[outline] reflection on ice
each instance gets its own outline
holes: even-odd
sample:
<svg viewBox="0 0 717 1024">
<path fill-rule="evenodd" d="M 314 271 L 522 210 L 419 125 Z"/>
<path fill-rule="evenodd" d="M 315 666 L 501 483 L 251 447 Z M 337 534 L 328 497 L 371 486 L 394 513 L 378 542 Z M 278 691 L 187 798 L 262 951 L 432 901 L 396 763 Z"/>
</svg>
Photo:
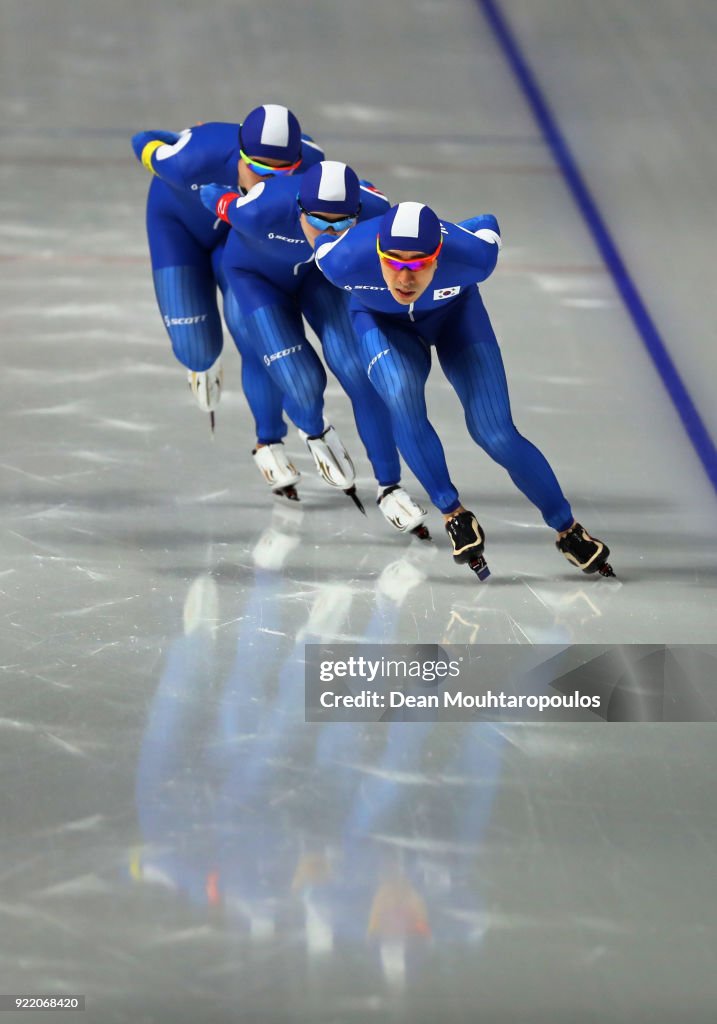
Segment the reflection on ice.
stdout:
<svg viewBox="0 0 717 1024">
<path fill-rule="evenodd" d="M 261 562 L 238 624 L 236 658 L 227 671 L 216 656 L 219 591 L 211 575 L 203 574 L 189 586 L 179 633 L 168 648 L 147 720 L 137 767 L 136 798 L 141 844 L 128 852 L 130 878 L 146 887 L 149 901 L 154 890 L 171 890 L 181 902 L 205 916 L 230 941 L 254 946 L 300 944 L 307 955 L 305 985 L 313 969 L 328 960 L 342 971 L 348 956 L 360 964 L 370 991 L 407 992 L 421 976 L 428 956 L 440 958 L 458 944 L 476 944 L 483 937 L 484 897 L 477 866 L 490 819 L 504 741 L 496 727 L 481 723 L 455 727 L 449 734 L 430 723 L 378 725 L 328 723 L 316 728 L 303 723 L 302 645 L 281 631 L 280 575 L 263 567 L 277 564 L 277 551 L 289 549 L 275 535 L 256 544 Z M 341 594 L 333 586 L 320 590 L 303 630 L 307 638 L 327 638 L 330 621 L 343 629 L 351 602 L 350 588 Z M 277 531 L 277 517 L 268 530 Z"/>
</svg>

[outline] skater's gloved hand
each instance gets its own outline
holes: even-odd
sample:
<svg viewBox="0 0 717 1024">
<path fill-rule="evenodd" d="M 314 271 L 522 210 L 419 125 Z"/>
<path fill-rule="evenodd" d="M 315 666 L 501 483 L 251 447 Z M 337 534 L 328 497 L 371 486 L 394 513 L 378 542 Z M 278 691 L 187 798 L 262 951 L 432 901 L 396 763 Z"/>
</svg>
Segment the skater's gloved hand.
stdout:
<svg viewBox="0 0 717 1024">
<path fill-rule="evenodd" d="M 200 197 L 203 204 L 208 210 L 223 220 L 227 221 L 226 211 L 229 204 L 232 200 L 238 198 L 241 194 L 229 186 L 213 183 L 200 186 Z"/>
<path fill-rule="evenodd" d="M 179 134 L 173 132 L 157 130 L 141 131 L 132 137 L 132 146 L 137 159 L 143 163 L 143 152 L 148 143 L 155 141 L 162 144 L 174 145 L 179 139 Z"/>
<path fill-rule="evenodd" d="M 494 233 L 500 240 L 500 229 L 496 217 L 491 214 L 482 214 L 458 222 L 459 225 L 469 231 L 476 234 L 480 231 L 488 231 Z"/>
</svg>

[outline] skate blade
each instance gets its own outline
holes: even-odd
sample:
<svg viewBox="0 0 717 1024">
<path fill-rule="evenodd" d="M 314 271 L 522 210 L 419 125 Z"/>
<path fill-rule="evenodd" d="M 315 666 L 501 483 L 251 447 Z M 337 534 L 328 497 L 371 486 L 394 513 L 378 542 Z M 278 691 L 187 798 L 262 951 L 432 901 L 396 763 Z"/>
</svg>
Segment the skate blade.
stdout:
<svg viewBox="0 0 717 1024">
<path fill-rule="evenodd" d="M 491 575 L 490 570 L 483 556 L 478 557 L 470 560 L 468 564 L 472 571 L 474 571 L 478 579 L 482 582 L 486 581 Z"/>
<path fill-rule="evenodd" d="M 430 541 L 432 540 L 431 534 L 425 525 L 422 524 L 409 531 L 414 535 L 421 540 Z"/>
<path fill-rule="evenodd" d="M 209 411 L 210 425 L 210 429 L 212 437 L 214 437 L 215 429 L 215 415 L 214 411 Z"/>
<path fill-rule="evenodd" d="M 274 490 L 273 492 L 276 496 L 285 498 L 291 501 L 298 502 L 300 499 L 297 491 L 293 484 L 285 487 Z"/>
<path fill-rule="evenodd" d="M 351 498 L 351 499 L 362 514 L 366 515 L 365 509 L 357 494 L 355 486 L 352 486 L 351 488 L 344 490 L 344 493 Z"/>
<path fill-rule="evenodd" d="M 605 578 L 616 578 L 616 575 L 610 563 L 606 562 L 601 565 L 597 571 L 599 575 Z"/>
</svg>

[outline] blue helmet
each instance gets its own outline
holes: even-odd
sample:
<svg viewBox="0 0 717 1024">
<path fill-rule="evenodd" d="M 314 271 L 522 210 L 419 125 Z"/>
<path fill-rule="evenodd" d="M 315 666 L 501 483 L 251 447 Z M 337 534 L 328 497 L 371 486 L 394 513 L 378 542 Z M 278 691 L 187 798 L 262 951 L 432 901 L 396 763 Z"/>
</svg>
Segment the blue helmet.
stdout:
<svg viewBox="0 0 717 1024">
<path fill-rule="evenodd" d="M 432 209 L 421 203 L 407 201 L 395 205 L 382 217 L 379 227 L 379 246 L 384 251 L 394 250 L 422 252 L 428 254 L 434 253 L 441 241 L 442 234 L 440 221 Z"/>
<path fill-rule="evenodd" d="M 298 197 L 300 205 L 305 212 L 311 211 L 334 214 L 357 215 L 360 209 L 360 185 L 356 173 L 348 165 L 335 161 L 322 161 L 313 166 L 301 176 Z"/>
<path fill-rule="evenodd" d="M 284 106 L 273 104 L 266 104 L 256 108 L 249 113 L 240 127 L 239 134 L 240 147 L 245 154 L 259 159 L 263 157 L 287 163 L 293 163 L 300 159 L 302 150 L 300 125 L 294 114 Z"/>
</svg>

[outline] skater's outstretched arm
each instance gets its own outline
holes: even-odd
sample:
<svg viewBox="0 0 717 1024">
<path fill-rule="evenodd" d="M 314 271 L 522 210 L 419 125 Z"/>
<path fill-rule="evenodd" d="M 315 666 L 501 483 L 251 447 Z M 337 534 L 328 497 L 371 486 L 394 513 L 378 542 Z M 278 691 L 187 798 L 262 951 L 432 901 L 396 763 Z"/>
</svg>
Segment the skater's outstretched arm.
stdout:
<svg viewBox="0 0 717 1024">
<path fill-rule="evenodd" d="M 255 185 L 245 195 L 227 186 L 214 183 L 200 186 L 200 198 L 206 208 L 241 234 L 251 239 L 261 238 L 264 231 L 279 230 L 294 214 L 295 200 L 292 187 L 290 196 L 285 188 L 274 189 L 267 186 L 266 182 L 261 181 Z M 273 239 L 274 234 L 266 236 Z"/>
<path fill-rule="evenodd" d="M 195 137 L 194 129 L 188 128 L 178 133 L 152 130 L 136 133 L 132 139 L 132 146 L 137 158 L 147 171 L 160 178 L 174 188 L 185 189 L 195 182 L 197 174 L 201 175 L 204 145 L 200 138 Z"/>
</svg>

